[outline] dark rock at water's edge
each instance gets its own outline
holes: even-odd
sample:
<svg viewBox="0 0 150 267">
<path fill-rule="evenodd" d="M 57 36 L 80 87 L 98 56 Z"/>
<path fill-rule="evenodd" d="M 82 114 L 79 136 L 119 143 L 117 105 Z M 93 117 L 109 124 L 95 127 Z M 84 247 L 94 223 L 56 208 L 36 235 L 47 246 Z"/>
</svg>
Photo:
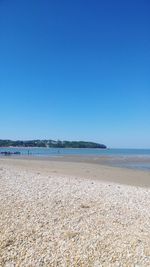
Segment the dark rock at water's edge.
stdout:
<svg viewBox="0 0 150 267">
<path fill-rule="evenodd" d="M 42 147 L 59 148 L 94 148 L 105 149 L 107 148 L 106 145 L 93 142 L 79 141 L 64 141 L 56 140 L 58 141 L 52 140 L 31 140 L 25 141 L 19 140 L 15 141 L 9 140 L 0 140 L 0 147 Z"/>
<path fill-rule="evenodd" d="M 0 153 L 0 154 L 5 156 L 16 155 L 20 155 L 22 153 L 18 151 L 17 152 L 3 151 L 1 152 Z"/>
</svg>

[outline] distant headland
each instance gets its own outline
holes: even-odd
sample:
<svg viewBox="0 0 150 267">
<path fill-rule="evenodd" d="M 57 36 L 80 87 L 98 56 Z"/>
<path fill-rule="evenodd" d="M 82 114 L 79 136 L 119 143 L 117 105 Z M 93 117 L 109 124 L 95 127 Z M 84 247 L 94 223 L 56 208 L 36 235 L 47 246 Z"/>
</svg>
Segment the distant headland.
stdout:
<svg viewBox="0 0 150 267">
<path fill-rule="evenodd" d="M 56 140 L 58 141 L 52 140 L 31 140 L 25 141 L 19 140 L 15 141 L 9 140 L 0 140 L 0 147 L 38 147 L 61 148 L 94 148 L 105 149 L 107 148 L 106 145 L 93 142 L 79 141 L 64 141 Z"/>
</svg>

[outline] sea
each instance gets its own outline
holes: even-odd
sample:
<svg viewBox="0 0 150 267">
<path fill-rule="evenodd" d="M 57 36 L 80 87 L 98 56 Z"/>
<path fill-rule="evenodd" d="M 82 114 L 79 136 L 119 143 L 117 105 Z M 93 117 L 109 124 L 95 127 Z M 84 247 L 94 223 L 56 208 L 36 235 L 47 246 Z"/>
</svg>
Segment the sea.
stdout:
<svg viewBox="0 0 150 267">
<path fill-rule="evenodd" d="M 3 152 L 20 152 L 20 157 L 24 156 L 26 157 L 27 156 L 47 158 L 57 157 L 70 156 L 81 156 L 103 158 L 108 159 L 109 165 L 121 167 L 122 167 L 145 170 L 150 171 L 150 149 L 126 149 L 122 148 L 118 149 L 112 148 L 114 149 L 92 149 L 82 148 L 78 149 L 68 148 L 25 148 L 16 147 L 18 148 L 10 147 L 8 148 L 0 148 L 0 153 Z M 6 157 L 5 156 L 0 154 L 1 156 L 2 157 Z M 11 155 L 11 157 L 17 156 L 15 155 Z"/>
</svg>

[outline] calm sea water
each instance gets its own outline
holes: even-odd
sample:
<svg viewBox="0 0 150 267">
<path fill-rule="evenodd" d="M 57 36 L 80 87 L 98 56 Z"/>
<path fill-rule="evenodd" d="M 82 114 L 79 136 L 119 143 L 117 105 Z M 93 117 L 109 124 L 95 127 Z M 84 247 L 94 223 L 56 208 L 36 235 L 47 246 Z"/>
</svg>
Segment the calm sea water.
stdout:
<svg viewBox="0 0 150 267">
<path fill-rule="evenodd" d="M 30 155 L 31 154 L 37 156 L 55 156 L 60 154 L 61 155 L 93 155 L 98 156 L 96 155 L 109 156 L 127 156 L 150 157 L 150 149 L 74 149 L 66 148 L 68 149 L 61 148 L 57 149 L 59 148 L 0 148 L 0 152 L 5 151 L 15 152 L 17 151 L 21 152 L 22 155 L 27 155 L 29 150 Z"/>
<path fill-rule="evenodd" d="M 78 149 L 48 148 L 0 148 L 0 152 L 5 151 L 16 152 L 16 151 L 20 152 L 22 156 L 29 155 L 27 154 L 37 157 L 52 157 L 68 155 L 72 155 L 99 156 L 107 156 L 112 158 L 113 159 L 111 163 L 113 165 L 139 169 L 150 170 L 150 149 Z"/>
</svg>

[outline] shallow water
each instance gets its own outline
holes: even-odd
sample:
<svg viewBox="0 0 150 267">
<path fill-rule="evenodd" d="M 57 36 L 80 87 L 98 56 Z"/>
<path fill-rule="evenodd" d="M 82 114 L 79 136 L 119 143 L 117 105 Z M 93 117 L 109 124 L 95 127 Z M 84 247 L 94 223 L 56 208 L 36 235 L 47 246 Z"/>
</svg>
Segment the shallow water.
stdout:
<svg viewBox="0 0 150 267">
<path fill-rule="evenodd" d="M 78 149 L 50 148 L 0 148 L 0 152 L 5 151 L 16 152 L 20 152 L 22 156 L 26 156 L 28 155 L 34 157 L 41 157 L 45 158 L 52 157 L 75 156 L 95 156 L 99 158 L 104 157 L 108 158 L 108 161 L 109 165 L 114 166 L 131 168 L 145 170 L 150 170 L 150 149 Z"/>
<path fill-rule="evenodd" d="M 57 155 L 61 154 L 62 155 L 92 155 L 115 156 L 139 156 L 137 157 L 144 156 L 149 156 L 150 158 L 150 149 L 87 149 L 83 148 L 79 149 L 65 148 L 41 148 L 13 148 L 9 147 L 11 148 L 0 148 L 0 152 L 4 151 L 8 151 L 13 152 L 18 151 L 22 153 L 20 154 L 26 155 L 29 153 L 28 152 L 33 155 L 40 156 L 44 156 Z"/>
</svg>

